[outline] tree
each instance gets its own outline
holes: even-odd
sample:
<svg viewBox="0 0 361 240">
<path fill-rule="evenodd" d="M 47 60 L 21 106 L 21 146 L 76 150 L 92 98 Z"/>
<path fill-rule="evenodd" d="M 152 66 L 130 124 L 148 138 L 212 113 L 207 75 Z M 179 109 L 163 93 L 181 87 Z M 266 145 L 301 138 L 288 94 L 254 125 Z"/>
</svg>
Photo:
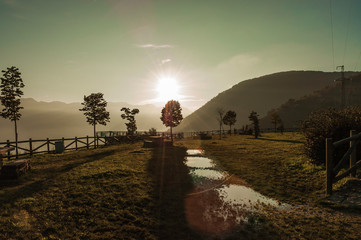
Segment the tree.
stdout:
<svg viewBox="0 0 361 240">
<path fill-rule="evenodd" d="M 94 148 L 96 148 L 96 126 L 97 124 L 106 125 L 106 123 L 110 121 L 109 113 L 106 109 L 107 103 L 104 99 L 103 97 L 103 93 L 93 93 L 88 96 L 84 96 L 84 101 L 85 102 L 81 103 L 84 107 L 78 110 L 83 111 L 84 111 L 84 115 L 86 116 L 86 121 L 91 125 L 93 125 L 94 129 Z"/>
<path fill-rule="evenodd" d="M 6 70 L 2 70 L 3 74 L 3 77 L 1 77 L 1 83 L 0 87 L 1 91 L 0 97 L 1 99 L 1 103 L 4 107 L 2 110 L 1 115 L 3 118 L 8 119 L 14 123 L 15 136 L 16 150 L 16 157 L 18 157 L 18 141 L 17 122 L 21 117 L 20 109 L 24 108 L 20 106 L 21 102 L 20 98 L 23 94 L 21 89 L 25 86 L 21 77 L 21 73 L 20 73 L 18 68 L 12 66 Z"/>
<path fill-rule="evenodd" d="M 249 120 L 251 121 L 254 126 L 254 130 L 255 138 L 258 138 L 260 132 L 259 121 L 257 112 L 253 111 L 252 111 L 249 116 Z"/>
<path fill-rule="evenodd" d="M 150 128 L 149 131 L 149 135 L 152 136 L 156 136 L 157 134 L 157 130 L 154 128 Z"/>
<path fill-rule="evenodd" d="M 217 111 L 218 117 L 217 115 L 217 120 L 219 123 L 220 130 L 220 134 L 219 136 L 221 141 L 222 137 L 222 129 L 223 121 L 224 109 L 220 108 L 218 108 Z"/>
<path fill-rule="evenodd" d="M 124 119 L 128 120 L 128 123 L 126 123 L 127 129 L 127 134 L 130 136 L 134 136 L 137 129 L 135 117 L 135 115 L 139 113 L 139 109 L 134 108 L 136 109 L 131 110 L 128 108 L 123 107 L 121 110 L 122 111 L 126 112 L 120 116 Z"/>
<path fill-rule="evenodd" d="M 282 120 L 279 124 L 278 128 L 277 126 L 277 131 L 278 129 L 281 133 L 282 135 L 284 131 L 284 126 Z"/>
<path fill-rule="evenodd" d="M 273 113 L 272 111 L 271 118 L 271 123 L 274 124 L 274 127 L 276 133 L 279 126 L 282 122 L 282 121 L 278 113 L 274 111 Z"/>
<path fill-rule="evenodd" d="M 227 112 L 223 118 L 223 122 L 225 125 L 229 125 L 230 127 L 230 136 L 231 134 L 231 129 L 232 125 L 234 125 L 236 121 L 236 112 L 230 110 L 230 111 Z"/>
<path fill-rule="evenodd" d="M 178 126 L 183 119 L 182 112 L 181 114 L 182 109 L 179 102 L 175 100 L 169 100 L 163 108 L 161 112 L 161 119 L 163 123 L 166 127 L 170 127 L 171 133 L 171 139 L 173 143 L 173 141 L 172 128 Z"/>
</svg>

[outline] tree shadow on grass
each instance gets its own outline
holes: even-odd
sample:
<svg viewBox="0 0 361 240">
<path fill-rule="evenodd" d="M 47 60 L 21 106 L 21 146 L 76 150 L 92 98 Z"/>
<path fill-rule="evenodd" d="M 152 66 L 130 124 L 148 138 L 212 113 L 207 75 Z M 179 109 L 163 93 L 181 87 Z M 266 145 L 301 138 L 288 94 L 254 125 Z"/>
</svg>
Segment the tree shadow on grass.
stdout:
<svg viewBox="0 0 361 240">
<path fill-rule="evenodd" d="M 159 239 L 199 239 L 200 237 L 193 231 L 189 227 L 187 223 L 184 206 L 184 200 L 187 193 L 189 192 L 193 185 L 188 168 L 184 163 L 186 152 L 186 147 L 160 147 L 154 149 L 152 158 L 148 161 L 148 170 L 155 182 L 154 195 L 156 202 L 156 210 L 155 214 L 158 221 L 158 228 L 155 233 Z"/>
<path fill-rule="evenodd" d="M 295 140 L 291 140 L 279 139 L 273 139 L 269 138 L 259 137 L 258 140 L 269 141 L 280 142 L 295 143 L 303 143 L 305 142 Z"/>
<path fill-rule="evenodd" d="M 61 155 L 54 161 L 58 161 L 58 163 L 49 165 L 49 167 L 41 168 L 37 168 L 34 163 L 33 169 L 24 176 L 22 176 L 18 179 L 12 180 L 0 180 L 0 190 L 3 190 L 0 196 L 0 207 L 2 203 L 12 205 L 17 199 L 30 197 L 34 194 L 47 189 L 52 186 L 51 181 L 59 175 L 72 170 L 73 169 L 84 164 L 96 161 L 111 155 L 115 154 L 116 150 L 108 150 L 101 152 L 87 155 L 75 158 L 70 155 L 66 156 L 60 160 Z M 59 160 L 61 162 L 59 165 Z"/>
</svg>

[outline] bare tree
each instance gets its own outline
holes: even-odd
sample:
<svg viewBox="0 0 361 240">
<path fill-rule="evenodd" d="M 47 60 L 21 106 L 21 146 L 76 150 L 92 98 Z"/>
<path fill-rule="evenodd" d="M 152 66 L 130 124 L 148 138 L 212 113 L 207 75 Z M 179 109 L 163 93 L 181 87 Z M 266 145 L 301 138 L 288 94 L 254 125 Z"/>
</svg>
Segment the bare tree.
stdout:
<svg viewBox="0 0 361 240">
<path fill-rule="evenodd" d="M 222 134 L 223 118 L 224 112 L 225 112 L 223 108 L 219 108 L 216 110 L 217 114 L 217 120 L 219 123 L 220 133 L 219 135 L 221 141 L 222 138 Z"/>
</svg>

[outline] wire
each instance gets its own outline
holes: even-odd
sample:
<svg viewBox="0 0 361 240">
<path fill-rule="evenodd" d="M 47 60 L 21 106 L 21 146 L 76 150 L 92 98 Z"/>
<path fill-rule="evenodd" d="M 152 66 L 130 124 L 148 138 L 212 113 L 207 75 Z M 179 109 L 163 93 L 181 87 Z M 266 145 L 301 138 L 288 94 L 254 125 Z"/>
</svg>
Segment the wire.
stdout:
<svg viewBox="0 0 361 240">
<path fill-rule="evenodd" d="M 361 57 L 361 51 L 358 58 L 358 61 L 357 59 L 356 63 L 354 67 L 354 71 L 356 71 L 356 69 Z"/>
<path fill-rule="evenodd" d="M 334 58 L 335 60 L 334 53 L 334 46 L 333 27 L 332 11 L 332 0 L 329 0 L 330 9 L 330 13 L 331 27 L 331 35 L 332 45 L 332 49 L 333 65 L 333 71 L 335 68 L 335 63 Z"/>
<path fill-rule="evenodd" d="M 341 65 L 344 65 L 345 56 L 346 52 L 348 39 L 349 33 L 350 17 L 351 14 L 352 0 L 349 0 L 349 10 L 348 14 L 347 29 L 345 43 L 343 57 L 343 62 L 342 60 L 343 64 Z"/>
</svg>

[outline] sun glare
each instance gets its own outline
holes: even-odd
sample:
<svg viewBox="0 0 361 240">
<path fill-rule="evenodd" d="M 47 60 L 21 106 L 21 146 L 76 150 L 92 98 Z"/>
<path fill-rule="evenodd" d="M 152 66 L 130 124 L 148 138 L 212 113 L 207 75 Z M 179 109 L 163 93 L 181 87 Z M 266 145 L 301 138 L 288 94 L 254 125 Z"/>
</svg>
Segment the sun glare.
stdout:
<svg viewBox="0 0 361 240">
<path fill-rule="evenodd" d="M 179 92 L 179 86 L 175 78 L 171 77 L 162 77 L 158 79 L 157 89 L 156 87 L 156 89 L 158 93 L 158 99 L 159 101 L 178 100 L 180 96 L 178 90 Z"/>
</svg>

